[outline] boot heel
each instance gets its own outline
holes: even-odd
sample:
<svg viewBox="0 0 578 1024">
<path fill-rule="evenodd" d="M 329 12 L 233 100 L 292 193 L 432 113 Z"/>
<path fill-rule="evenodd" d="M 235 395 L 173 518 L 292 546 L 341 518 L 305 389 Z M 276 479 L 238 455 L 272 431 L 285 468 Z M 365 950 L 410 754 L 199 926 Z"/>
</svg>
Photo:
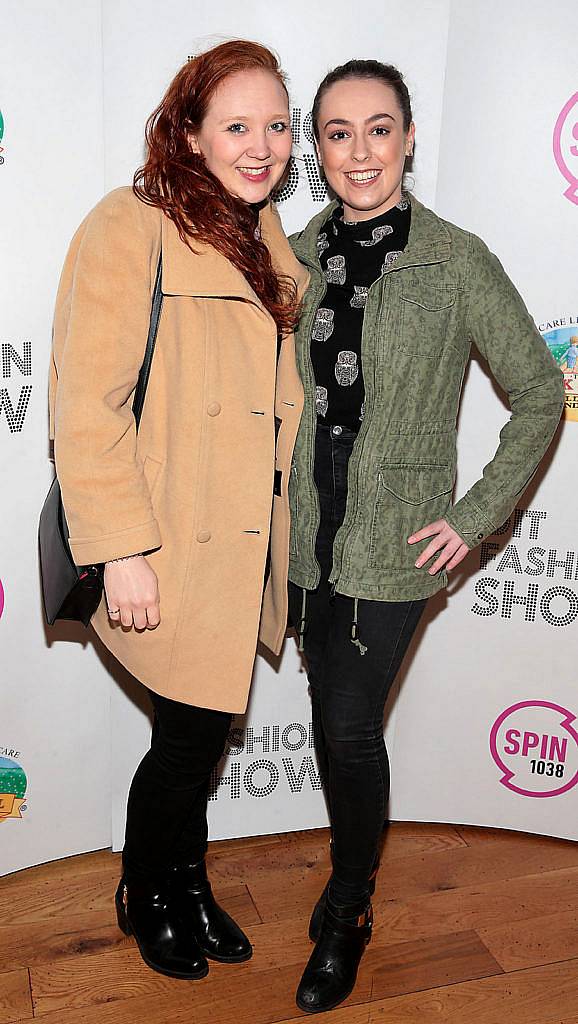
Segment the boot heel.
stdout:
<svg viewBox="0 0 578 1024">
<path fill-rule="evenodd" d="M 118 925 L 121 931 L 127 936 L 132 936 L 132 930 L 127 917 L 126 908 L 124 902 L 117 891 L 115 898 L 115 903 Z"/>
</svg>

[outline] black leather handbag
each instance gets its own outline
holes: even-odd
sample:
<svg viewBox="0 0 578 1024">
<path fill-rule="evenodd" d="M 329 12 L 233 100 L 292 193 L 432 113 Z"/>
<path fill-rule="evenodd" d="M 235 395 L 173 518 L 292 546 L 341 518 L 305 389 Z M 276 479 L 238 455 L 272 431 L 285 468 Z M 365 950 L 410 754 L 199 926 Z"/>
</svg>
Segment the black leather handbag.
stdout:
<svg viewBox="0 0 578 1024">
<path fill-rule="evenodd" d="M 104 565 L 76 566 L 70 550 L 68 529 L 58 479 L 56 475 L 47 494 L 40 517 L 38 536 L 43 599 L 46 622 L 52 626 L 56 620 L 69 620 L 80 621 L 87 627 L 101 600 L 103 587 Z M 146 349 L 135 390 L 132 408 L 138 430 L 148 382 L 160 318 L 162 303 L 161 278 L 161 259 L 159 259 L 155 281 Z"/>
</svg>

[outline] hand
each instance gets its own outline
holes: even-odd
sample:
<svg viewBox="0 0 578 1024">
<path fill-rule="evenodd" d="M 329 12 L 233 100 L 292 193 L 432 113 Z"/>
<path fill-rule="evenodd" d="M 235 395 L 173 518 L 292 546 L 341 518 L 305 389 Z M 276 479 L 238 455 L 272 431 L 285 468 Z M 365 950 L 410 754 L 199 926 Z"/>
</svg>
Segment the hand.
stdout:
<svg viewBox="0 0 578 1024">
<path fill-rule="evenodd" d="M 130 628 L 134 625 L 136 630 L 152 629 L 159 625 L 160 619 L 159 593 L 157 575 L 142 554 L 127 559 L 105 563 L 104 578 L 104 587 L 109 616 L 113 622 L 121 622 L 123 627 Z"/>
<path fill-rule="evenodd" d="M 462 561 L 470 550 L 455 530 L 449 526 L 446 520 L 442 519 L 426 526 L 408 538 L 408 543 L 413 544 L 431 537 L 434 538 L 417 559 L 415 564 L 418 569 L 423 566 L 439 551 L 439 556 L 428 571 L 430 575 L 434 575 L 445 566 L 447 570 L 452 570 Z"/>
</svg>

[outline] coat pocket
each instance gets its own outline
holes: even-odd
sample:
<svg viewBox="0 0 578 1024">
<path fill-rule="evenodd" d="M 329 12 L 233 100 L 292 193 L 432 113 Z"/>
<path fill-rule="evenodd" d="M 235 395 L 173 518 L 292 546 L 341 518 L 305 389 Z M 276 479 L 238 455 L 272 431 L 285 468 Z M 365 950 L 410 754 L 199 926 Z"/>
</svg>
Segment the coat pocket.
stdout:
<svg viewBox="0 0 578 1024">
<path fill-rule="evenodd" d="M 430 541 L 408 546 L 407 538 L 419 529 L 444 516 L 449 508 L 454 480 L 454 467 L 449 463 L 423 461 L 413 463 L 403 462 L 384 462 L 379 469 L 377 491 L 372 521 L 369 554 L 369 566 L 378 569 L 396 569 L 406 571 L 413 568 L 417 557 Z"/>
<path fill-rule="evenodd" d="M 401 295 L 402 317 L 399 346 L 423 358 L 439 355 L 440 350 L 452 337 L 448 337 L 453 308 L 455 304 L 457 292 L 455 285 L 437 285 L 434 287 L 417 289 L 413 292 Z"/>
</svg>

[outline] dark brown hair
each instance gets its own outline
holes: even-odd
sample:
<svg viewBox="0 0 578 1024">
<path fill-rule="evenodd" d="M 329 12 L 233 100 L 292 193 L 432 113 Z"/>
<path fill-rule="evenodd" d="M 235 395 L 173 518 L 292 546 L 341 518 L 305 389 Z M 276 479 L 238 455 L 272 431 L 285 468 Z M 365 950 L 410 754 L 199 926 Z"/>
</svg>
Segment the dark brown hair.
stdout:
<svg viewBox="0 0 578 1024">
<path fill-rule="evenodd" d="M 371 60 L 352 60 L 335 68 L 327 74 L 318 87 L 315 97 L 312 110 L 312 123 L 315 137 L 319 142 L 319 130 L 318 126 L 320 107 L 323 96 L 333 84 L 348 79 L 376 79 L 393 88 L 396 94 L 403 117 L 404 130 L 407 132 L 412 121 L 411 99 L 402 75 L 395 66 Z"/>
<path fill-rule="evenodd" d="M 255 237 L 256 220 L 254 208 L 228 192 L 217 177 L 210 172 L 202 155 L 192 152 L 188 135 L 199 130 L 211 99 L 220 83 L 230 75 L 244 70 L 263 69 L 271 73 L 287 91 L 284 77 L 274 53 L 260 44 L 243 40 L 234 40 L 220 44 L 188 61 L 175 76 L 160 104 L 148 120 L 145 133 L 147 148 L 146 163 L 134 174 L 133 191 L 145 203 L 161 208 L 177 227 L 181 239 L 193 248 L 194 240 L 209 244 L 232 263 L 245 277 L 276 323 L 280 333 L 289 333 L 295 325 L 298 308 L 295 284 L 290 278 L 278 275 L 273 267 L 270 253 L 265 243 Z"/>
</svg>

